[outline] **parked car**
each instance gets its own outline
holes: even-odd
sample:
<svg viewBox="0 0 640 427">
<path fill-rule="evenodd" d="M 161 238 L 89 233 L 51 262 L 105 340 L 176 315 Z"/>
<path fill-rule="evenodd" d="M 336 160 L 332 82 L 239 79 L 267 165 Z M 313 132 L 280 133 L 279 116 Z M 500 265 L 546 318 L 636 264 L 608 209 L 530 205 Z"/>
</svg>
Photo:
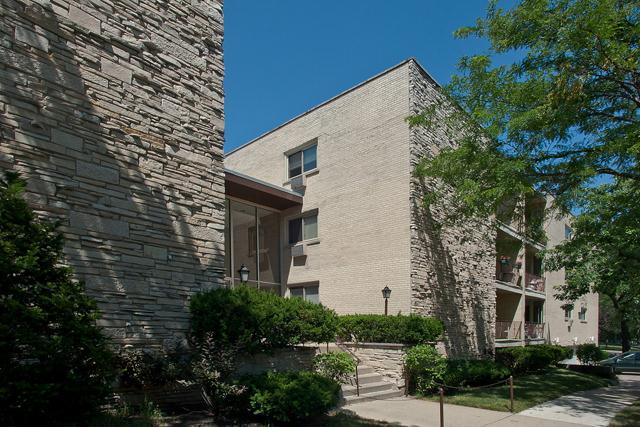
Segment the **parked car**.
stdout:
<svg viewBox="0 0 640 427">
<path fill-rule="evenodd" d="M 640 351 L 630 351 L 624 353 L 599 362 L 600 365 L 607 366 L 611 366 L 615 373 L 628 371 L 629 372 L 640 372 Z"/>
</svg>

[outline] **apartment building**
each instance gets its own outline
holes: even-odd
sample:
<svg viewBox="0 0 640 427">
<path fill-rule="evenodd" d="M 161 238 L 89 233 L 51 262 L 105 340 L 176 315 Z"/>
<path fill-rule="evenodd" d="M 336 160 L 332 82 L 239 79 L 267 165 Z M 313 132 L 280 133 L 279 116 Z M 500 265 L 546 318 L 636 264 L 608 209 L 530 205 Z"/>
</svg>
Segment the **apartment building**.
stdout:
<svg viewBox="0 0 640 427">
<path fill-rule="evenodd" d="M 453 225 L 443 225 L 445 204 L 424 205 L 422 198 L 432 190 L 432 184 L 411 174 L 420 159 L 457 144 L 441 127 L 410 128 L 404 119 L 441 99 L 437 84 L 415 60 L 409 59 L 326 101 L 227 154 L 224 162 L 228 179 L 241 180 L 248 191 L 227 191 L 226 283 L 237 283 L 241 266 L 249 270 L 249 283 L 283 294 L 325 304 L 340 313 L 384 313 L 383 287 L 390 287 L 389 313 L 415 313 L 440 318 L 446 326 L 445 350 L 450 355 L 491 354 L 496 346 L 552 341 L 564 344 L 597 340 L 597 296 L 591 295 L 573 305 L 573 310 L 553 297 L 553 286 L 563 281 L 563 272 L 544 273 L 537 254 L 545 245 L 527 240 L 513 224 L 498 223 L 489 219 Z M 545 222 L 549 246 L 562 241 L 567 223 L 554 219 Z M 261 196 L 249 198 L 250 187 L 260 187 Z M 539 200 L 533 200 L 529 210 L 534 210 Z"/>
</svg>

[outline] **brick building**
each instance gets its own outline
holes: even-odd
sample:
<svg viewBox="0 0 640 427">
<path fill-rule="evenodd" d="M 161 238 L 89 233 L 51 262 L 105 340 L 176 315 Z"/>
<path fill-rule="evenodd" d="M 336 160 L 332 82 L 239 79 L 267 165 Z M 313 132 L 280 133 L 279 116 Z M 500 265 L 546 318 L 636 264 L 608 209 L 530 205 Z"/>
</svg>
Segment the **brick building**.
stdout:
<svg viewBox="0 0 640 427">
<path fill-rule="evenodd" d="M 581 343 L 597 337 L 597 296 L 591 294 L 581 302 L 580 320 L 565 319 L 563 305 L 553 297 L 553 284 L 564 280 L 563 273 L 543 273 L 536 254 L 544 246 L 527 240 L 510 224 L 501 224 L 493 219 L 452 226 L 439 227 L 444 214 L 436 204 L 426 208 L 422 202 L 431 185 L 411 175 L 418 160 L 455 144 L 442 128 L 409 128 L 405 119 L 441 98 L 436 81 L 412 58 L 348 90 L 226 154 L 225 167 L 302 198 L 295 205 L 275 211 L 269 221 L 278 228 L 262 223 L 264 206 L 228 197 L 226 281 L 238 281 L 238 268 L 244 264 L 251 271 L 250 282 L 290 295 L 319 301 L 341 313 L 383 313 L 384 305 L 381 291 L 386 285 L 393 290 L 389 303 L 389 313 L 415 313 L 442 318 L 446 328 L 445 349 L 451 355 L 491 354 L 495 346 L 551 341 L 569 344 L 576 338 Z M 552 245 L 563 239 L 565 222 L 554 219 L 545 224 Z M 505 266 L 504 240 L 514 240 L 518 249 Z M 540 200 L 532 200 L 530 212 Z"/>
</svg>

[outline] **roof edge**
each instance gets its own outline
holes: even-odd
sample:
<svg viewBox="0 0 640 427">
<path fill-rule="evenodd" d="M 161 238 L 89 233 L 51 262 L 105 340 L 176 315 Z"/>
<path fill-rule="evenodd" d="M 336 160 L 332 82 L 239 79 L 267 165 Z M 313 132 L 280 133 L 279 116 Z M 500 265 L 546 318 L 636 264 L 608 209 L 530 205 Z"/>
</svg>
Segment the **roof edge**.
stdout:
<svg viewBox="0 0 640 427">
<path fill-rule="evenodd" d="M 225 168 L 223 169 L 225 174 L 235 175 L 236 176 L 256 183 L 288 194 L 294 196 L 302 198 L 301 194 L 298 193 L 283 187 L 278 186 L 259 179 L 231 169 Z"/>
<path fill-rule="evenodd" d="M 226 153 L 225 152 L 225 157 L 234 153 L 248 146 L 291 123 L 328 104 L 379 78 L 411 62 L 413 62 L 421 73 L 438 87 L 442 87 L 414 57 L 410 57 L 391 67 L 386 69 L 379 73 L 351 87 L 328 99 L 320 103 L 284 122 L 274 128 L 265 132 L 253 139 Z"/>
</svg>

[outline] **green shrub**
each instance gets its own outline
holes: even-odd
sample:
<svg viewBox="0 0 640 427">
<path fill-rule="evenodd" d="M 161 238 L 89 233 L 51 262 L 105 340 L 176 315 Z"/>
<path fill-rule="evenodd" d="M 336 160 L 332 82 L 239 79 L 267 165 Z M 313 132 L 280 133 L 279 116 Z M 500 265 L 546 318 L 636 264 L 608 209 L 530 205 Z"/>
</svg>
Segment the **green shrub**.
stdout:
<svg viewBox="0 0 640 427">
<path fill-rule="evenodd" d="M 315 356 L 313 362 L 314 368 L 318 373 L 335 381 L 343 383 L 348 381 L 350 376 L 355 373 L 356 367 L 356 363 L 352 356 L 347 353 L 341 352 L 331 352 L 327 353 L 322 353 Z"/>
<path fill-rule="evenodd" d="M 431 392 L 437 388 L 437 383 L 441 383 L 446 369 L 446 359 L 441 355 L 437 351 L 433 346 L 423 344 L 410 348 L 405 355 L 405 365 L 413 387 L 420 393 L 426 394 Z"/>
<path fill-rule="evenodd" d="M 14 174 L 7 174 L 4 180 L 0 179 L 0 376 L 0 425 L 46 425 L 83 418 L 101 404 L 109 391 L 114 374 L 111 368 L 113 355 L 108 348 L 106 339 L 95 324 L 98 314 L 95 301 L 85 295 L 83 285 L 72 280 L 72 270 L 62 266 L 63 237 L 56 231 L 55 225 L 37 220 L 21 196 L 25 184 Z"/>
<path fill-rule="evenodd" d="M 435 341 L 443 333 L 443 327 L 441 322 L 435 319 L 416 315 L 403 315 L 389 316 L 369 314 L 339 316 L 338 336 L 345 341 L 350 341 L 354 339 L 359 342 L 399 343 L 408 344 L 423 344 Z"/>
<path fill-rule="evenodd" d="M 458 387 L 463 387 L 467 386 L 471 387 L 492 384 L 509 377 L 510 373 L 509 369 L 503 365 L 490 360 L 456 360 L 448 359 L 446 362 L 446 370 L 442 378 L 444 383 L 449 386 Z"/>
<path fill-rule="evenodd" d="M 500 348 L 496 349 L 496 362 L 500 363 L 505 366 L 514 374 L 519 374 L 544 369 L 559 362 L 571 356 L 571 350 L 560 346 L 541 344 L 543 345 L 533 345 L 522 347 L 514 347 Z"/>
<path fill-rule="evenodd" d="M 270 372 L 257 376 L 245 377 L 239 381 L 246 388 L 245 395 L 251 414 L 270 422 L 293 422 L 320 417 L 339 402 L 340 385 L 336 382 L 317 373 L 305 371 L 293 371 L 291 372 Z"/>
<path fill-rule="evenodd" d="M 138 349 L 128 346 L 124 346 L 119 352 L 117 356 L 117 365 L 119 372 L 119 382 L 121 387 L 145 388 L 169 384 L 179 380 L 185 380 L 189 379 L 193 376 L 190 365 L 192 361 L 188 352 L 177 349 L 166 351 L 155 351 L 147 349 Z"/>
<path fill-rule="evenodd" d="M 314 304 L 297 298 L 287 299 L 271 293 L 241 286 L 234 289 L 216 289 L 193 296 L 190 306 L 192 316 L 191 321 L 191 338 L 196 348 L 207 337 L 211 339 L 220 347 L 233 347 L 241 351 L 252 353 L 286 347 L 305 342 L 323 342 L 334 341 L 337 324 L 335 312 L 318 304 Z"/>
<path fill-rule="evenodd" d="M 603 350 L 599 348 L 596 344 L 583 344 L 577 346 L 576 355 L 580 362 L 586 365 L 594 365 L 598 362 L 602 360 L 607 358 L 607 353 Z"/>
</svg>

